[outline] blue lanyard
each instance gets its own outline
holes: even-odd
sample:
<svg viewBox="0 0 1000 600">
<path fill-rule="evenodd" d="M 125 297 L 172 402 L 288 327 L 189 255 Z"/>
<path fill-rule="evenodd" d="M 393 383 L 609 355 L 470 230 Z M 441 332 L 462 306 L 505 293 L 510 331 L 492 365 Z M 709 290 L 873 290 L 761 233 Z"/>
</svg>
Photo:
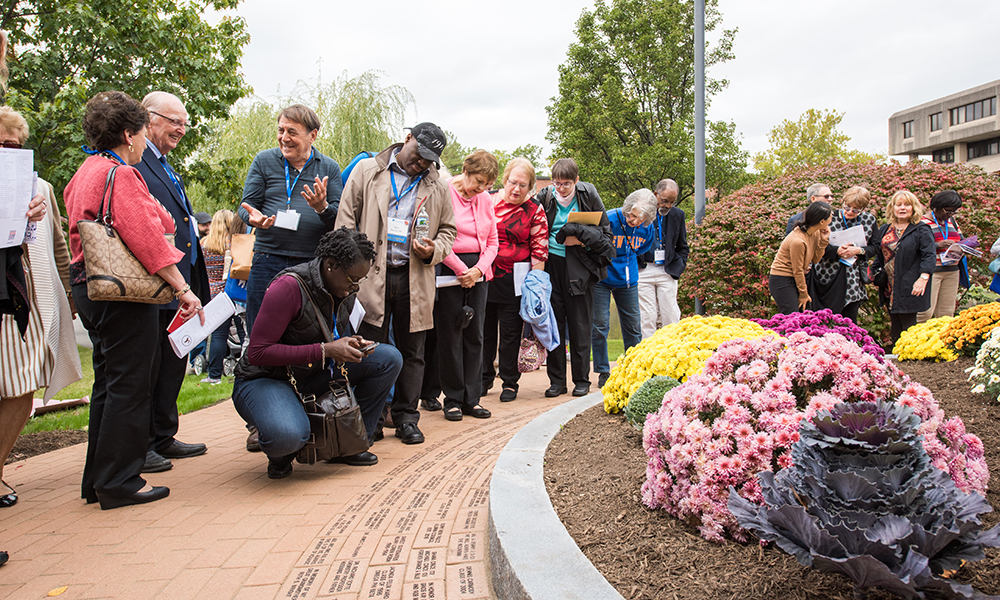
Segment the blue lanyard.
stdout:
<svg viewBox="0 0 1000 600">
<path fill-rule="evenodd" d="M 623 221 L 622 213 L 620 211 L 618 214 L 619 219 L 619 223 L 622 229 L 625 234 L 626 242 L 626 256 L 629 256 L 629 250 L 636 253 L 636 248 L 633 246 L 632 237 L 630 237 L 625 227 L 627 227 Z M 634 227 L 633 229 L 633 235 L 634 233 Z"/>
<path fill-rule="evenodd" d="M 400 204 L 401 197 L 406 196 L 419 182 L 422 178 L 423 174 L 419 175 L 402 193 L 403 194 L 398 193 L 397 187 L 395 183 L 394 172 L 390 167 L 391 186 L 396 201 L 394 210 L 398 210 L 399 202 Z"/>
<path fill-rule="evenodd" d="M 292 196 L 292 193 L 302 173 L 314 157 L 314 149 L 312 149 L 309 158 L 293 181 L 290 180 L 289 164 L 286 158 L 284 161 L 284 167 L 286 184 L 287 200 L 286 209 L 290 209 L 290 204 Z"/>
<path fill-rule="evenodd" d="M 945 220 L 943 231 L 944 229 L 943 239 L 947 241 L 949 234 L 948 219 Z M 941 229 L 941 227 L 936 218 L 936 216 L 932 210 L 931 215 L 936 225 Z"/>
</svg>

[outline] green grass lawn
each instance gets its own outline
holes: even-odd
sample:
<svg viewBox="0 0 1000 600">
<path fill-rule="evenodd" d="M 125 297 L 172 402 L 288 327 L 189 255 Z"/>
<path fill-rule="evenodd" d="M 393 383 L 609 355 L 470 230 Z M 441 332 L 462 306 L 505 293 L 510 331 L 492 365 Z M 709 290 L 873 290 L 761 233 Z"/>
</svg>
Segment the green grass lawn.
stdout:
<svg viewBox="0 0 1000 600">
<path fill-rule="evenodd" d="M 200 381 L 206 375 L 187 375 L 182 385 L 178 401 L 178 409 L 180 414 L 188 413 L 231 397 L 232 393 L 232 378 L 223 378 L 222 383 L 217 385 L 204 384 Z M 89 406 L 83 406 L 72 409 L 56 411 L 31 418 L 22 433 L 32 433 L 41 431 L 83 429 L 87 427 L 89 419 Z M 83 347 L 79 348 L 83 374 L 83 379 L 63 389 L 54 397 L 59 400 L 79 398 L 90 395 L 94 380 L 92 358 L 92 350 Z"/>
<path fill-rule="evenodd" d="M 624 344 L 622 339 L 607 339 L 609 361 L 615 362 L 624 354 Z"/>
</svg>

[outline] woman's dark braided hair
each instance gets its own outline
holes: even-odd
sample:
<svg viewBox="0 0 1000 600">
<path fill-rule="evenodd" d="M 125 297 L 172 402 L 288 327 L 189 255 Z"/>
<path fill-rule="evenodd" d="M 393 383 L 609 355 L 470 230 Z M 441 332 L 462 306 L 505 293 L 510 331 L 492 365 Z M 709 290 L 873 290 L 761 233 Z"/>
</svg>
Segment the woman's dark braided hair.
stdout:
<svg viewBox="0 0 1000 600">
<path fill-rule="evenodd" d="M 366 234 L 346 227 L 325 233 L 320 239 L 315 251 L 316 257 L 322 259 L 331 259 L 336 267 L 343 268 L 348 268 L 360 262 L 365 261 L 370 265 L 374 263 L 375 255 L 374 244 L 367 238 Z"/>
</svg>

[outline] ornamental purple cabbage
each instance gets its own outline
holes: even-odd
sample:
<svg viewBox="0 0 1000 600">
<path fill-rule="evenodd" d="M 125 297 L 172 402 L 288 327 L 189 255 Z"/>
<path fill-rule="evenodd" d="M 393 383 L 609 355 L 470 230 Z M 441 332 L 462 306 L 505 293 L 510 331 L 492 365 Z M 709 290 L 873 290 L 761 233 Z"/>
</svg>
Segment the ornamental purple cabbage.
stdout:
<svg viewBox="0 0 1000 600">
<path fill-rule="evenodd" d="M 905 598 L 924 598 L 927 591 L 938 597 L 965 598 L 994 598 L 940 575 L 960 568 L 963 562 L 984 559 L 983 547 L 1000 547 L 1000 525 L 984 532 L 978 515 L 993 511 L 982 495 L 960 491 L 947 473 L 934 467 L 921 442 L 921 418 L 905 405 L 881 402 L 842 403 L 801 423 L 800 437 L 792 449 L 792 466 L 778 473 L 762 472 L 758 476 L 764 502 L 762 506 L 741 497 L 734 488 L 730 491 L 728 506 L 740 525 L 795 556 L 801 564 L 826 572 L 843 574 L 855 582 L 855 597 L 864 598 L 867 588 L 880 587 Z"/>
</svg>

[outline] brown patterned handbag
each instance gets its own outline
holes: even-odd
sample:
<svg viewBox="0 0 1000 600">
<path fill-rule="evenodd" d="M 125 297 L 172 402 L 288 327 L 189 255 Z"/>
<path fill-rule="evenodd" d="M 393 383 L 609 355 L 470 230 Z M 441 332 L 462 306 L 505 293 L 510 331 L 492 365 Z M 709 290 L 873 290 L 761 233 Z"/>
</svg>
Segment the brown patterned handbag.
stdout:
<svg viewBox="0 0 1000 600">
<path fill-rule="evenodd" d="M 123 301 L 150 304 L 165 304 L 174 300 L 174 290 L 163 278 L 155 274 L 150 274 L 128 249 L 113 226 L 111 205 L 116 165 L 108 173 L 100 207 L 96 221 L 80 220 L 77 225 L 82 247 L 87 276 L 88 298 L 93 301 Z M 173 244 L 173 234 L 164 234 L 168 241 Z M 103 210 L 107 199 L 107 211 Z"/>
</svg>

